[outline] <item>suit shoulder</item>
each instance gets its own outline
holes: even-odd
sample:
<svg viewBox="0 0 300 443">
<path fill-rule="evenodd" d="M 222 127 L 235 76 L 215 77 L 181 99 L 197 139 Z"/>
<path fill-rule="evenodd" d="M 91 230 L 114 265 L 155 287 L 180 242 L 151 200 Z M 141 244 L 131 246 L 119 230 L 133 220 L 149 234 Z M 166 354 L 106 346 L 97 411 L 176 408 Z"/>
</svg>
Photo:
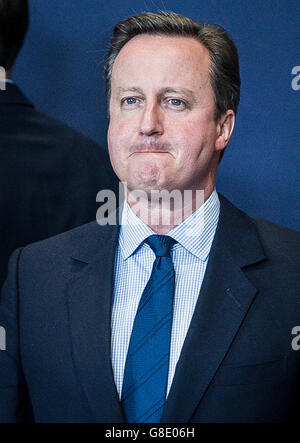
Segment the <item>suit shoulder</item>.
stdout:
<svg viewBox="0 0 300 443">
<path fill-rule="evenodd" d="M 98 156 L 108 157 L 106 150 L 93 140 L 65 123 L 34 108 L 35 107 L 13 105 L 7 108 L 4 116 L 1 117 L 1 133 L 2 137 L 7 136 L 8 141 L 12 138 L 12 143 L 22 144 L 25 138 L 30 145 L 44 146 L 44 150 L 50 147 L 53 149 L 59 147 L 60 152 L 73 152 L 79 151 L 83 154 L 87 151 L 87 155 L 93 153 Z M 18 139 L 15 138 L 16 128 L 18 129 Z"/>
<path fill-rule="evenodd" d="M 66 184 L 69 188 L 68 192 L 74 196 L 84 195 L 91 199 L 101 189 L 112 189 L 118 192 L 118 180 L 112 168 L 109 157 L 108 150 L 93 140 L 61 122 L 30 107 L 22 106 L 11 106 L 7 112 L 0 117 L 1 123 L 1 138 L 2 142 L 0 148 L 2 159 L 2 169 L 10 168 L 10 175 L 20 173 L 25 176 L 24 180 L 31 180 L 36 177 L 45 181 L 50 177 L 54 184 L 62 186 Z M 53 195 L 53 188 L 45 184 L 44 188 L 47 193 Z M 72 191 L 76 188 L 77 195 Z M 4 178 L 7 180 L 7 173 Z"/>
<path fill-rule="evenodd" d="M 98 254 L 100 250 L 105 250 L 116 246 L 116 242 L 118 231 L 118 225 L 110 225 L 100 226 L 96 220 L 72 229 L 68 231 L 28 245 L 23 248 L 22 253 L 22 261 L 39 266 L 39 263 L 46 263 L 50 266 L 60 263 L 64 263 L 66 259 L 68 260 L 72 257 L 84 261 L 89 261 L 94 259 Z"/>
<path fill-rule="evenodd" d="M 264 219 L 256 218 L 252 218 L 253 221 L 260 233 L 266 237 L 266 238 L 270 237 L 274 241 L 281 241 L 290 242 L 299 247 L 300 243 L 300 232 L 291 229 Z"/>
<path fill-rule="evenodd" d="M 254 246 L 254 240 L 259 241 L 259 246 L 256 242 L 256 247 L 262 248 L 262 253 L 276 266 L 288 265 L 291 272 L 300 272 L 300 233 L 269 221 L 263 219 L 253 218 L 235 206 L 221 194 L 219 193 L 221 206 L 220 215 L 220 223 L 222 220 L 223 230 L 226 225 L 226 234 L 229 239 L 233 251 L 237 250 L 239 254 L 240 249 L 251 250 Z M 248 236 L 252 231 L 252 237 Z M 253 244 L 248 244 L 250 240 Z"/>
<path fill-rule="evenodd" d="M 45 114 L 33 108 L 31 111 L 34 117 L 36 125 L 42 130 L 46 131 L 51 134 L 55 137 L 59 138 L 63 137 L 66 141 L 75 146 L 75 148 L 82 149 L 86 148 L 93 149 L 98 152 L 102 150 L 103 155 L 107 152 L 96 142 L 89 137 L 81 133 L 67 124 L 60 121 L 51 116 Z"/>
<path fill-rule="evenodd" d="M 73 247 L 77 247 L 78 244 L 85 241 L 92 236 L 97 235 L 101 235 L 101 228 L 96 221 L 92 221 L 69 230 L 64 232 L 30 244 L 23 248 L 23 253 L 28 254 L 33 254 L 53 252 L 58 253 L 64 252 L 64 254 L 70 253 Z"/>
<path fill-rule="evenodd" d="M 255 225 L 259 236 L 265 250 L 270 254 L 284 257 L 286 259 L 288 258 L 290 262 L 296 265 L 299 272 L 300 268 L 300 233 L 296 231 L 272 222 L 262 219 L 256 219 L 252 218 L 253 222 Z"/>
</svg>

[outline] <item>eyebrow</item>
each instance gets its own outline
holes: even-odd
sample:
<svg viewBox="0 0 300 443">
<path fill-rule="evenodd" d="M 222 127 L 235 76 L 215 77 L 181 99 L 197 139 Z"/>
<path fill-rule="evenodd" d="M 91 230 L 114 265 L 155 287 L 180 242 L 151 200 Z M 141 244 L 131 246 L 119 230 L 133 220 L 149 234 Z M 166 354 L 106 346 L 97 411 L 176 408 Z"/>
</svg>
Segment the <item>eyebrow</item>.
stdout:
<svg viewBox="0 0 300 443">
<path fill-rule="evenodd" d="M 193 91 L 187 88 L 182 87 L 178 88 L 174 87 L 166 87 L 161 90 L 160 95 L 168 94 L 169 93 L 173 93 L 181 95 L 182 94 L 190 100 L 193 101 L 197 100 L 196 99 Z"/>
<path fill-rule="evenodd" d="M 142 94 L 143 94 L 143 93 L 142 89 L 141 89 L 137 87 L 130 87 L 126 88 L 118 87 L 117 90 L 117 94 L 120 95 L 126 92 L 136 92 Z"/>
<path fill-rule="evenodd" d="M 187 88 L 182 87 L 178 88 L 174 87 L 165 87 L 160 90 L 159 93 L 160 96 L 169 93 L 183 94 L 192 100 L 195 100 L 194 92 L 191 90 Z M 118 87 L 117 90 L 118 95 L 120 95 L 126 92 L 133 92 L 138 93 L 142 95 L 144 94 L 142 89 L 138 87 L 127 87 L 129 88 Z"/>
</svg>

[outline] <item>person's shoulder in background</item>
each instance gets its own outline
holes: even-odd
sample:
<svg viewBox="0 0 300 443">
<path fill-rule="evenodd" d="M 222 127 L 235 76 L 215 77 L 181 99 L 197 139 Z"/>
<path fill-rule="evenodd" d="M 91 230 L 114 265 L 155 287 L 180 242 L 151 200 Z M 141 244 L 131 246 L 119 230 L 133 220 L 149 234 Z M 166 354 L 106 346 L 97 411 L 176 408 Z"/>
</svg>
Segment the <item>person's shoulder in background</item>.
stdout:
<svg viewBox="0 0 300 443">
<path fill-rule="evenodd" d="M 1 245 L 0 256 L 0 286 L 5 274 L 8 257 L 14 249 L 66 231 L 95 219 L 100 204 L 96 200 L 97 193 L 104 189 L 110 189 L 118 195 L 119 182 L 111 166 L 108 151 L 89 138 L 61 122 L 36 110 L 16 85 L 10 83 L 6 91 L 0 91 L 0 238 Z"/>
<path fill-rule="evenodd" d="M 65 124 L 35 109 L 31 103 L 16 84 L 9 84 L 6 92 L 1 90 L 0 103 L 0 108 L 6 107 L 0 116 L 1 125 L 0 130 L 1 180 L 5 186 L 2 187 L 4 193 L 11 192 L 10 201 L 14 200 L 18 195 L 23 194 L 24 200 L 38 201 L 47 206 L 50 218 L 54 218 L 53 208 L 61 207 L 63 213 L 67 210 L 61 206 L 67 206 L 70 212 L 68 216 L 69 222 L 63 223 L 63 230 L 59 227 L 50 230 L 49 236 L 63 231 L 95 219 L 96 211 L 96 194 L 102 189 L 112 189 L 117 195 L 119 182 L 112 168 L 109 158 L 108 151 L 100 146 L 94 141 Z"/>
</svg>

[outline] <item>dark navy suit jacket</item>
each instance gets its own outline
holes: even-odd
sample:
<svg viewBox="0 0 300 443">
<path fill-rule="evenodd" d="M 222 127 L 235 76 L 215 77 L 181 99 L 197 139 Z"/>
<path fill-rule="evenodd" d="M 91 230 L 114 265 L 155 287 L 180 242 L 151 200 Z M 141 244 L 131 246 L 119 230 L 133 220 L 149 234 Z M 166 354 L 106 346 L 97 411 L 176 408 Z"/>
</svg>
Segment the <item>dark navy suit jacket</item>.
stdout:
<svg viewBox="0 0 300 443">
<path fill-rule="evenodd" d="M 0 289 L 5 279 L 9 256 L 17 248 L 66 231 L 95 219 L 97 209 L 96 194 L 100 189 L 109 189 L 118 190 L 118 181 L 112 169 L 107 152 L 93 141 L 62 123 L 37 111 L 15 84 L 7 84 L 7 90 L 0 90 Z"/>
<path fill-rule="evenodd" d="M 220 217 L 201 291 L 176 370 L 173 382 L 162 416 L 162 422 L 276 422 L 295 421 L 299 416 L 300 352 L 292 348 L 292 329 L 300 323 L 300 234 L 265 221 L 251 219 L 220 195 L 221 207 Z M 110 355 L 114 257 L 118 238 L 118 226 L 100 226 L 93 222 L 63 234 L 28 246 L 15 252 L 11 258 L 8 278 L 5 284 L 0 305 L 0 323 L 6 330 L 6 351 L 0 351 L 0 421 L 22 421 L 26 399 L 30 398 L 35 421 L 40 422 L 122 422 L 124 417 L 114 382 Z"/>
</svg>

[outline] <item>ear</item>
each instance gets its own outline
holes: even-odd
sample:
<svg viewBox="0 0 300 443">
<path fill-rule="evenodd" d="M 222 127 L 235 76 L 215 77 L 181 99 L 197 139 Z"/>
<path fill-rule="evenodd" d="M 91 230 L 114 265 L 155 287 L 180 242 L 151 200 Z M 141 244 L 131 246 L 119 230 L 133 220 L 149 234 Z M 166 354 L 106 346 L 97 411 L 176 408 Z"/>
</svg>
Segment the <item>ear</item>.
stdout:
<svg viewBox="0 0 300 443">
<path fill-rule="evenodd" d="M 217 135 L 218 135 L 215 146 L 216 151 L 219 151 L 224 150 L 229 141 L 234 128 L 235 120 L 235 113 L 233 110 L 229 109 L 220 117 L 217 127 Z"/>
</svg>

